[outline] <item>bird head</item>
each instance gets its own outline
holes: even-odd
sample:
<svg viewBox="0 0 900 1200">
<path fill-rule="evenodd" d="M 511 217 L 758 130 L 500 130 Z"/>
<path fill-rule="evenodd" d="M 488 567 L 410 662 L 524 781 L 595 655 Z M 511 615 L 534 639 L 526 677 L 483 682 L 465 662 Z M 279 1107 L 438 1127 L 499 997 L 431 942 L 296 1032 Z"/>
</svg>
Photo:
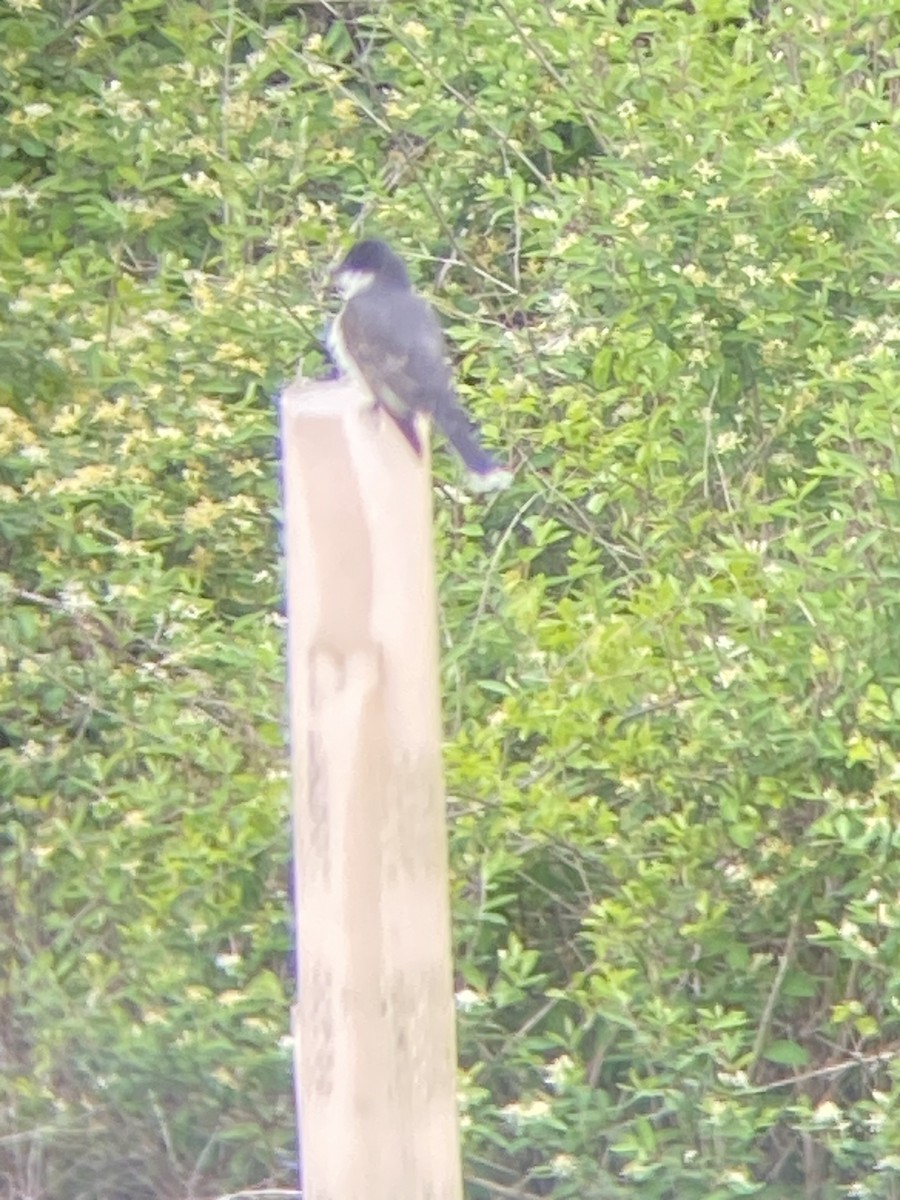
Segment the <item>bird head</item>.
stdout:
<svg viewBox="0 0 900 1200">
<path fill-rule="evenodd" d="M 401 259 L 382 241 L 375 239 L 367 239 L 354 244 L 333 274 L 333 281 L 347 300 L 376 282 L 383 286 L 406 289 L 411 286 L 406 268 Z"/>
</svg>

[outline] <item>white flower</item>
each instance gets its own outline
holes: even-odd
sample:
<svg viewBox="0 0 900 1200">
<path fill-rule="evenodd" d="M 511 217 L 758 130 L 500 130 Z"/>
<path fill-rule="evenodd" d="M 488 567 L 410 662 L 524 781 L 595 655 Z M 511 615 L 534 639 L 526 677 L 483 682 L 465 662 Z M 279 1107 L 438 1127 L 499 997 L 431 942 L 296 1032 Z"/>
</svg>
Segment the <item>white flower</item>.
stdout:
<svg viewBox="0 0 900 1200">
<path fill-rule="evenodd" d="M 457 1008 L 462 1012 L 466 1012 L 485 1007 L 486 1003 L 486 999 L 473 989 L 469 988 L 463 988 L 455 994 L 455 1000 Z"/>
<path fill-rule="evenodd" d="M 566 1084 L 572 1077 L 574 1065 L 572 1058 L 564 1053 L 545 1066 L 543 1073 L 546 1081 L 553 1090 L 558 1092 L 563 1090 Z"/>
<path fill-rule="evenodd" d="M 550 1105 L 548 1101 L 540 1099 L 535 1099 L 525 1102 L 508 1104 L 501 1110 L 506 1121 L 516 1129 L 542 1119 L 550 1112 Z"/>
</svg>

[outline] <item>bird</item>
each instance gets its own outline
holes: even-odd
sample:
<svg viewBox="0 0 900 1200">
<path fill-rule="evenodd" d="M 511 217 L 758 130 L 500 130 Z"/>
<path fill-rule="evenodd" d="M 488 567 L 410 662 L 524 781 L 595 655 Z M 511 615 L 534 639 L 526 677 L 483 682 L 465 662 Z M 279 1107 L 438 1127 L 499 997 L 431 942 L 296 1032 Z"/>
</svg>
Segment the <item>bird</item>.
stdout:
<svg viewBox="0 0 900 1200">
<path fill-rule="evenodd" d="M 328 334 L 328 345 L 337 366 L 371 398 L 375 407 L 388 412 L 417 456 L 423 452 L 415 415 L 423 412 L 438 425 L 470 473 L 472 487 L 485 492 L 508 486 L 512 475 L 482 447 L 475 428 L 459 402 L 447 361 L 443 332 L 432 307 L 413 289 L 405 263 L 383 240 L 365 239 L 352 246 L 332 276 L 345 301 Z"/>
</svg>

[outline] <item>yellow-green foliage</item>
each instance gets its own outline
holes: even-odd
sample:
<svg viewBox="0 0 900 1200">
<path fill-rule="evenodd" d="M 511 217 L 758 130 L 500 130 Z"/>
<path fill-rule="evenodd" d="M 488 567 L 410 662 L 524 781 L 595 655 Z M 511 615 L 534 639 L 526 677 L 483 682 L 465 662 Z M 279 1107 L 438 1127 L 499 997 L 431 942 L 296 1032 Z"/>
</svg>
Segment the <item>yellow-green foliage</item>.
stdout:
<svg viewBox="0 0 900 1200">
<path fill-rule="evenodd" d="M 0 1195 L 45 1200 L 163 1200 L 295 1182 L 288 1029 L 291 981 L 275 392 L 295 370 L 324 371 L 325 281 L 339 251 L 361 232 L 391 239 L 445 316 L 468 406 L 518 469 L 513 489 L 486 505 L 464 499 L 451 461 L 439 454 L 437 512 L 467 1174 L 470 1200 L 551 1195 L 569 1200 L 896 1197 L 900 1189 L 898 856 L 900 717 L 898 256 L 900 251 L 899 19 L 884 2 L 630 4 L 533 0 L 341 3 L 7 0 L 0 13 L 0 482 Z"/>
</svg>

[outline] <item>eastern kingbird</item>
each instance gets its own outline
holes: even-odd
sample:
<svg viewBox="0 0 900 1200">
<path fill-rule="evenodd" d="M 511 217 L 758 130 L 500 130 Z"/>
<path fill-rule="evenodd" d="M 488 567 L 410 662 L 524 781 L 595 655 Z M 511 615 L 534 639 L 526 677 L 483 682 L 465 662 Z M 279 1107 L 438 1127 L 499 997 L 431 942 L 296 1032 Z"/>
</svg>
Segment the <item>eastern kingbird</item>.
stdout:
<svg viewBox="0 0 900 1200">
<path fill-rule="evenodd" d="M 339 367 L 392 417 L 415 452 L 421 454 L 421 446 L 414 415 L 420 411 L 434 419 L 472 474 L 474 486 L 486 491 L 507 486 L 512 476 L 484 450 L 469 419 L 459 404 L 446 360 L 443 333 L 431 306 L 414 292 L 404 263 L 383 241 L 371 239 L 354 244 L 333 276 L 346 302 L 332 325 L 328 337 L 329 347 Z"/>
</svg>

